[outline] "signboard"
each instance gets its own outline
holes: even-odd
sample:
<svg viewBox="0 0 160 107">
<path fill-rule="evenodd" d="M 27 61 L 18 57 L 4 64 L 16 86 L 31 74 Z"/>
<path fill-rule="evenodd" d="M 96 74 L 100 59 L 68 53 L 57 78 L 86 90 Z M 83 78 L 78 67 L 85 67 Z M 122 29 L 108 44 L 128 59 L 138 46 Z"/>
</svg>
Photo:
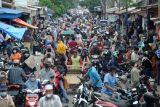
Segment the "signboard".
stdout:
<svg viewBox="0 0 160 107">
<path fill-rule="evenodd" d="M 27 0 L 15 0 L 15 6 L 17 7 L 22 6 L 23 7 L 27 7 Z"/>
</svg>

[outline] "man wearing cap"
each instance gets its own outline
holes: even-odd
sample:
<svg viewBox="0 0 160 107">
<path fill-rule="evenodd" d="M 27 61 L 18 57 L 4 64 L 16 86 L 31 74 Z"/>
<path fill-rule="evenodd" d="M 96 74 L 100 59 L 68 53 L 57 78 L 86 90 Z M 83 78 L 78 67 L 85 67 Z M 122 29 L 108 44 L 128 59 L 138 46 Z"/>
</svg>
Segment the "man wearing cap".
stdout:
<svg viewBox="0 0 160 107">
<path fill-rule="evenodd" d="M 24 85 L 24 81 L 26 80 L 26 75 L 24 71 L 20 66 L 19 68 L 19 61 L 15 60 L 14 63 L 14 67 L 11 68 L 8 73 L 8 78 L 9 84 L 15 84 Z"/>
<path fill-rule="evenodd" d="M 55 95 L 53 95 L 53 86 L 51 84 L 47 84 L 45 87 L 45 96 L 41 98 L 40 99 L 38 105 L 38 107 L 62 107 L 62 104 L 60 99 L 59 96 Z"/>
<path fill-rule="evenodd" d="M 15 105 L 11 96 L 7 94 L 7 86 L 4 84 L 0 84 L 0 106 L 3 107 L 15 107 Z"/>
</svg>

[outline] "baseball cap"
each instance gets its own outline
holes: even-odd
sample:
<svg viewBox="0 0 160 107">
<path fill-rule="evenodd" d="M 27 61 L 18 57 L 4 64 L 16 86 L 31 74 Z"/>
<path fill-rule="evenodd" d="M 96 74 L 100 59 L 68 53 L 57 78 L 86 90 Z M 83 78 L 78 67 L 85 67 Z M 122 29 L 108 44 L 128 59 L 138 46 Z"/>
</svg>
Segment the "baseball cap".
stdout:
<svg viewBox="0 0 160 107">
<path fill-rule="evenodd" d="M 45 90 L 53 90 L 53 86 L 51 84 L 47 84 L 45 87 Z"/>
</svg>

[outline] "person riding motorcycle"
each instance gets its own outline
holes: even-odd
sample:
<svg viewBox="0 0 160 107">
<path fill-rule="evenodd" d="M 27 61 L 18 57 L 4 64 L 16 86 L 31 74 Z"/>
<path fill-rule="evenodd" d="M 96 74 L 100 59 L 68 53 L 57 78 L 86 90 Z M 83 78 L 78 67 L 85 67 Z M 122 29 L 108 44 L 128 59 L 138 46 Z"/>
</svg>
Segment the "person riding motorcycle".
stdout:
<svg viewBox="0 0 160 107">
<path fill-rule="evenodd" d="M 37 80 L 36 81 L 36 77 L 34 73 L 33 72 L 30 76 L 29 80 L 27 80 L 25 84 L 26 88 L 26 89 L 33 90 L 33 91 L 37 89 L 42 89 L 41 83 Z"/>
<path fill-rule="evenodd" d="M 9 84 L 18 84 L 23 86 L 25 81 L 26 81 L 26 75 L 24 71 L 19 65 L 19 61 L 17 60 L 16 60 L 12 63 L 14 63 L 14 68 L 13 66 L 10 70 L 9 68 L 8 74 L 8 78 Z"/>
<path fill-rule="evenodd" d="M 67 50 L 67 46 L 64 44 L 62 40 L 59 40 L 58 43 L 56 52 L 59 54 L 64 55 L 65 55 Z"/>
<path fill-rule="evenodd" d="M 95 67 L 91 64 L 87 66 L 91 66 L 90 67 L 87 72 L 85 76 L 85 77 L 89 77 L 89 79 L 90 79 L 88 83 L 94 86 L 94 90 L 96 91 L 100 91 L 100 90 L 102 87 L 102 81 L 100 75 L 99 76 L 98 72 Z"/>
<path fill-rule="evenodd" d="M 93 45 L 90 50 L 90 54 L 93 55 L 93 54 L 96 55 L 100 55 L 101 53 L 101 51 L 98 46 L 97 43 L 93 43 Z"/>
<path fill-rule="evenodd" d="M 117 92 L 118 88 L 116 88 L 116 85 L 120 87 L 121 87 L 121 85 L 118 81 L 118 80 L 115 76 L 116 71 L 116 67 L 115 66 L 111 66 L 110 69 L 110 73 L 107 73 L 104 78 L 104 84 L 101 91 L 103 93 L 101 94 L 107 97 L 111 96 L 114 97 L 114 92 Z"/>
<path fill-rule="evenodd" d="M 52 62 L 48 61 L 46 62 L 45 63 L 45 68 L 43 68 L 40 72 L 39 76 L 41 81 L 48 80 L 49 82 L 50 78 L 50 77 L 54 76 L 55 78 L 55 72 L 51 67 L 51 63 Z"/>
<path fill-rule="evenodd" d="M 60 99 L 58 95 L 54 95 L 53 92 L 53 86 L 51 84 L 47 84 L 45 87 L 45 96 L 41 98 L 40 99 L 38 103 L 38 107 L 62 107 L 62 104 Z"/>
<path fill-rule="evenodd" d="M 4 84 L 0 84 L 0 103 L 1 107 L 15 107 L 15 105 L 12 98 L 8 93 L 7 95 L 7 89 L 8 87 Z"/>
<path fill-rule="evenodd" d="M 22 56 L 21 55 L 20 51 L 19 53 L 18 50 L 15 48 L 14 48 L 10 57 L 11 62 L 12 61 L 19 60 L 20 61 Z"/>
</svg>

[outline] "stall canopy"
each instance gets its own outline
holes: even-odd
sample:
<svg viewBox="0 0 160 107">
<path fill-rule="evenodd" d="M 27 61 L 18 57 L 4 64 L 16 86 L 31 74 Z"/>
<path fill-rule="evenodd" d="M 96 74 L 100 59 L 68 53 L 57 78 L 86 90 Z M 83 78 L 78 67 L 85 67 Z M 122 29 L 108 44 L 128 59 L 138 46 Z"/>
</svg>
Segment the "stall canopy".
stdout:
<svg viewBox="0 0 160 107">
<path fill-rule="evenodd" d="M 62 35 L 73 35 L 74 33 L 74 31 L 70 29 L 68 30 L 64 30 L 62 33 Z"/>
<path fill-rule="evenodd" d="M 0 22 L 0 30 L 2 30 L 4 32 L 17 39 L 20 40 L 22 39 L 24 34 L 27 29 L 28 28 L 15 28 L 15 27 L 2 22 Z"/>
<path fill-rule="evenodd" d="M 10 19 L 19 17 L 23 14 L 21 13 L 23 12 L 16 10 L 5 8 L 0 8 L 0 18 L 6 18 Z"/>
<path fill-rule="evenodd" d="M 35 29 L 39 28 L 38 27 L 31 25 L 22 20 L 18 18 L 14 19 L 11 20 L 23 26 L 25 26 L 29 28 Z"/>
</svg>

